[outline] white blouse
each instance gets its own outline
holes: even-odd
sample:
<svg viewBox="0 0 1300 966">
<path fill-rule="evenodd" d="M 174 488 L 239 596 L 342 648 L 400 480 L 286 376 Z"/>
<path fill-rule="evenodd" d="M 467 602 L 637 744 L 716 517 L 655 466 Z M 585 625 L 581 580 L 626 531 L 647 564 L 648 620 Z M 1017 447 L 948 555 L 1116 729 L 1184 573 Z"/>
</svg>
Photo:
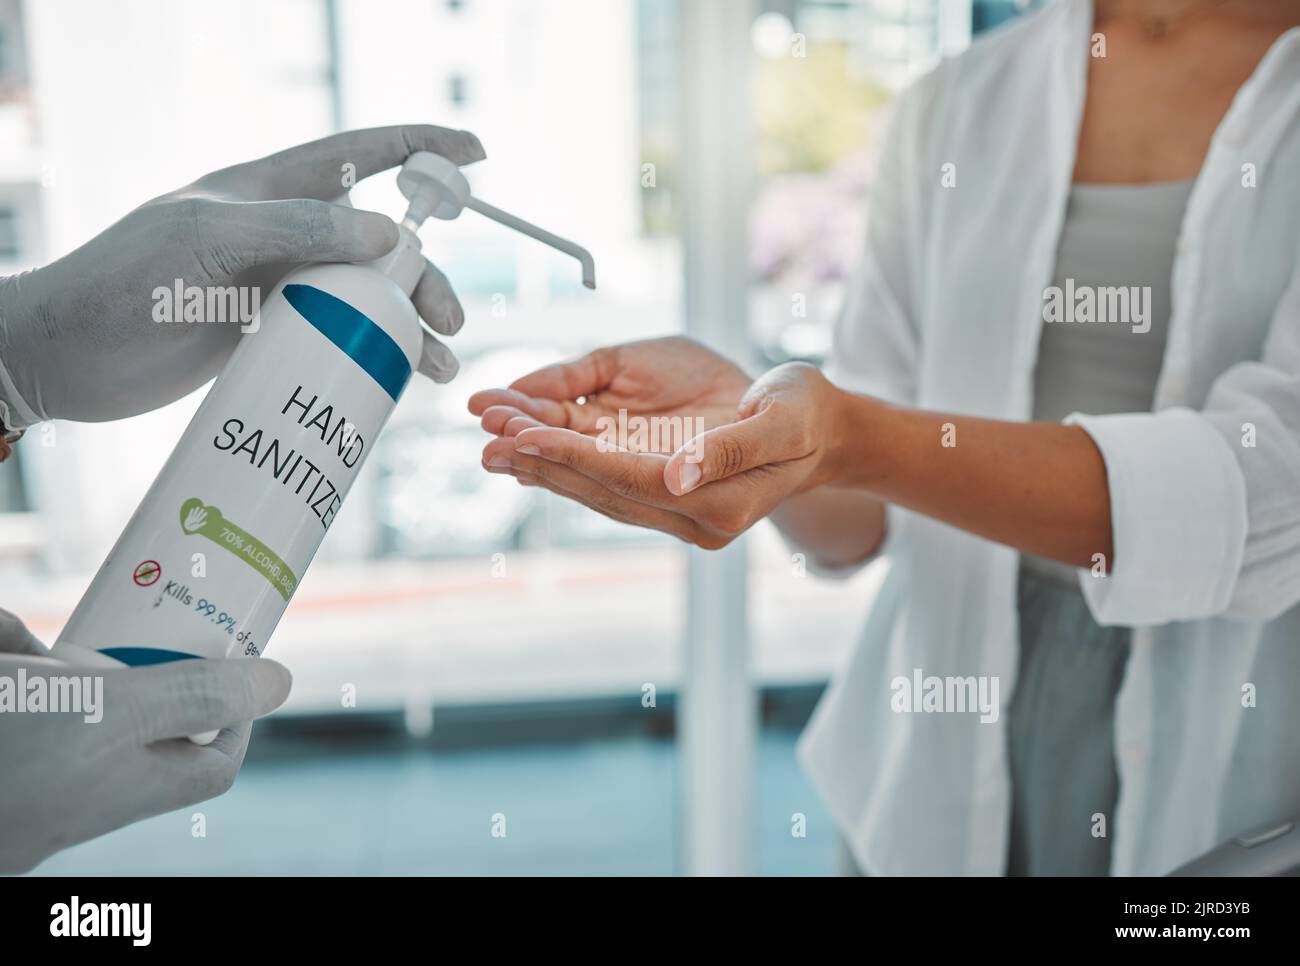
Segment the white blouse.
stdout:
<svg viewBox="0 0 1300 966">
<path fill-rule="evenodd" d="M 1237 96 L 1215 135 L 1183 217 L 1172 281 L 1172 316 L 1153 412 L 1070 416 L 1095 439 L 1107 465 L 1115 547 L 1115 570 L 1106 578 L 1079 571 L 1080 586 L 1097 621 L 1138 628 L 1115 715 L 1121 801 L 1106 822 L 1117 874 L 1161 874 L 1258 823 L 1300 815 L 1300 100 L 1300 28 L 1281 36 Z M 1092 0 L 1061 0 L 983 38 L 899 96 L 872 192 L 865 257 L 837 332 L 829 376 L 845 388 L 928 409 L 1016 420 L 1030 418 L 1037 345 L 1073 170 L 1092 31 Z M 855 650 L 815 713 L 799 749 L 806 770 L 863 868 L 871 874 L 1000 874 L 1006 857 L 1009 788 L 1003 716 L 899 710 L 891 683 L 898 677 L 997 678 L 1003 708 L 1012 700 L 1017 662 L 1016 551 L 891 506 L 885 547 L 891 569 Z"/>
</svg>

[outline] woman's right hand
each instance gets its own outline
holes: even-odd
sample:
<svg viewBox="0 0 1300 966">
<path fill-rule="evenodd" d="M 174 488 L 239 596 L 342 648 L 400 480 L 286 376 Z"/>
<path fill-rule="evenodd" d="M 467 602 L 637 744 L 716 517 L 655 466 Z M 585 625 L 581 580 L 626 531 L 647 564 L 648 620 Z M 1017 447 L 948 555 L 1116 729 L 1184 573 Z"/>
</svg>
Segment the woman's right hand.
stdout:
<svg viewBox="0 0 1300 966">
<path fill-rule="evenodd" d="M 514 437 L 530 429 L 549 426 L 600 440 L 612 418 L 617 426 L 620 408 L 630 417 L 677 417 L 694 435 L 741 421 L 750 379 L 741 369 L 713 351 L 682 337 L 670 337 L 599 349 L 575 361 L 543 368 L 514 382 L 508 389 L 489 389 L 472 395 L 468 407 L 496 437 L 485 449 L 484 466 L 492 472 L 511 472 L 521 483 L 544 486 L 622 522 L 659 529 L 707 549 L 724 546 L 752 520 L 738 518 L 746 501 L 756 497 L 755 487 L 704 492 L 686 497 L 674 496 L 665 476 L 674 452 L 686 442 L 671 432 L 649 436 L 651 455 L 632 456 L 612 454 L 590 466 L 594 476 L 565 489 L 513 466 L 521 458 Z M 864 492 L 822 488 L 788 497 L 775 509 L 773 520 L 790 541 L 824 566 L 836 568 L 858 563 L 879 544 L 884 528 L 883 504 Z M 642 500 L 632 499 L 626 491 L 638 481 Z M 639 438 L 620 441 L 625 449 L 638 450 Z M 540 467 L 531 455 L 521 459 Z"/>
<path fill-rule="evenodd" d="M 752 381 L 740 368 L 712 350 L 684 337 L 668 337 L 597 349 L 574 361 L 548 366 L 516 380 L 509 388 L 483 390 L 470 397 L 469 408 L 487 431 L 499 437 L 513 437 L 526 428 L 544 426 L 567 429 L 589 436 L 599 436 L 622 412 L 628 417 L 674 417 L 692 420 L 688 425 L 703 431 L 736 421 L 738 404 Z M 682 443 L 669 433 L 651 435 L 658 444 L 653 450 L 668 457 Z M 632 436 L 629 448 L 637 450 L 639 440 Z"/>
</svg>

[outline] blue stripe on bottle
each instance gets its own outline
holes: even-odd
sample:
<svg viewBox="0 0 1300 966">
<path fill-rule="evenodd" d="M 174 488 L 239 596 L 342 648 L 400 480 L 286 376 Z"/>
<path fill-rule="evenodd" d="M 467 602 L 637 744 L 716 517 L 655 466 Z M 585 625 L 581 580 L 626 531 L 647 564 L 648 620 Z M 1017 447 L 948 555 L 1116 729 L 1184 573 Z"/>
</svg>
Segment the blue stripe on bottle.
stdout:
<svg viewBox="0 0 1300 966">
<path fill-rule="evenodd" d="M 405 354 L 388 333 L 362 313 L 336 296 L 309 285 L 296 283 L 284 286 L 283 296 L 304 318 L 369 374 L 380 387 L 396 401 L 411 375 L 411 367 Z"/>
<path fill-rule="evenodd" d="M 111 647 L 99 649 L 99 653 L 133 667 L 173 662 L 178 660 L 193 659 L 200 659 L 199 655 L 164 649 L 136 647 Z"/>
</svg>

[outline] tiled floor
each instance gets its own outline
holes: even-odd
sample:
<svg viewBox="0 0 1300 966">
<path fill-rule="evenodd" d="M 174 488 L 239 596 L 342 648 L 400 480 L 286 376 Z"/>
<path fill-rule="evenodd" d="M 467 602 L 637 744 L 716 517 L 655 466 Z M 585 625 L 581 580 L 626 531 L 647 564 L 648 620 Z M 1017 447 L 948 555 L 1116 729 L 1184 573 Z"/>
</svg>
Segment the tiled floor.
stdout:
<svg viewBox="0 0 1300 966">
<path fill-rule="evenodd" d="M 387 750 L 353 741 L 342 749 L 299 755 L 261 743 L 230 794 L 206 804 L 146 821 L 55 856 L 38 869 L 39 874 L 217 875 L 264 874 L 455 874 L 668 875 L 676 869 L 677 770 L 671 739 L 621 738 L 559 745 L 436 751 L 409 747 Z M 834 841 L 828 821 L 794 760 L 795 731 L 768 728 L 763 734 L 759 750 L 757 867 L 763 874 L 829 874 L 833 868 Z M 806 838 L 792 835 L 795 813 L 806 815 Z M 194 836 L 195 812 L 203 814 L 207 836 Z"/>
</svg>

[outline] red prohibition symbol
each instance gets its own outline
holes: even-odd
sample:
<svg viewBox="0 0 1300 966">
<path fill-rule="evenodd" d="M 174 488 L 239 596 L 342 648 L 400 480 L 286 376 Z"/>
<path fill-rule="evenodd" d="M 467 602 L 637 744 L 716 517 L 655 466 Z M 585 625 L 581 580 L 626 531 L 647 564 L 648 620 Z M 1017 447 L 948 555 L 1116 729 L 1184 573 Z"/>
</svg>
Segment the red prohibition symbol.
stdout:
<svg viewBox="0 0 1300 966">
<path fill-rule="evenodd" d="M 139 564 L 133 573 L 133 581 L 139 586 L 149 586 L 156 582 L 161 576 L 161 568 L 156 560 L 146 560 Z"/>
</svg>

